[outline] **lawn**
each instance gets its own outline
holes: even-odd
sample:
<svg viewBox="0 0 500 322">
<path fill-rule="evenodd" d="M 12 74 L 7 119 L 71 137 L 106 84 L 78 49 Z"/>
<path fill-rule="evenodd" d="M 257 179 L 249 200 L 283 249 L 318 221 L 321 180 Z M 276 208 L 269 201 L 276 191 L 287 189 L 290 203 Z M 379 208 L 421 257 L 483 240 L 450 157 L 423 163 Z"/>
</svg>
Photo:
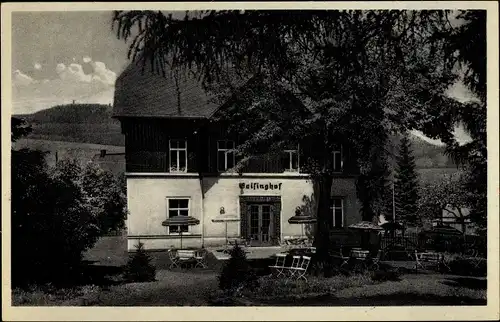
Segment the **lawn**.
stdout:
<svg viewBox="0 0 500 322">
<path fill-rule="evenodd" d="M 217 276 L 222 264 L 213 257 L 209 259 L 209 269 L 168 269 L 168 257 L 163 253 L 152 253 L 153 262 L 157 268 L 156 281 L 145 283 L 125 283 L 120 276 L 122 266 L 126 263 L 127 255 L 125 251 L 126 240 L 122 237 L 105 237 L 84 257 L 89 263 L 88 273 L 90 277 L 85 284 L 66 289 L 56 289 L 52 287 L 36 287 L 30 290 L 13 290 L 13 305 L 58 306 L 79 306 L 83 305 L 100 306 L 201 306 L 218 305 L 212 300 L 219 293 Z M 437 305 L 486 305 L 486 278 L 464 277 L 433 273 L 429 274 L 403 274 L 399 281 L 374 282 L 370 275 L 336 276 L 327 279 L 322 277 L 310 276 L 307 283 L 297 283 L 272 280 L 264 277 L 256 290 L 247 290 L 246 302 L 236 302 L 231 305 L 326 306 L 336 306 Z M 294 298 L 277 295 L 281 294 L 295 294 Z"/>
</svg>

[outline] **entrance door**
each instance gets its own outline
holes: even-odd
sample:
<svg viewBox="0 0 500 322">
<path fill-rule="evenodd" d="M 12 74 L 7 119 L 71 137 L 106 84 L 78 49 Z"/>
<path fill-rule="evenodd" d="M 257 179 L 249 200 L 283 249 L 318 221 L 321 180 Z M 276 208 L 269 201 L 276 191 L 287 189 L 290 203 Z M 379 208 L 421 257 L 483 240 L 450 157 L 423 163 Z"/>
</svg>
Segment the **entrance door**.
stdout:
<svg viewBox="0 0 500 322">
<path fill-rule="evenodd" d="M 271 204 L 249 204 L 248 221 L 248 230 L 249 234 L 252 239 L 252 245 L 267 246 L 272 244 L 272 236 L 274 235 L 274 231 L 271 208 Z"/>
</svg>

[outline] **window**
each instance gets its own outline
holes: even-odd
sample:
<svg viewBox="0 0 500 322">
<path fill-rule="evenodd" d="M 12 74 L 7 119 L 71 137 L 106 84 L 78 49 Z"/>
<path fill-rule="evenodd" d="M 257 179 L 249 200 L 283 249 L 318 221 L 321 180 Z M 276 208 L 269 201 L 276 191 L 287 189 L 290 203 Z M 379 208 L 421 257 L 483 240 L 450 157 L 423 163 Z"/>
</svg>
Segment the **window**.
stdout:
<svg viewBox="0 0 500 322">
<path fill-rule="evenodd" d="M 187 142 L 184 140 L 170 140 L 169 144 L 170 160 L 170 172 L 187 172 Z"/>
<path fill-rule="evenodd" d="M 330 209 L 332 213 L 332 215 L 330 225 L 331 228 L 342 228 L 344 225 L 344 217 L 343 204 L 343 200 L 344 199 L 335 197 L 331 199 L 330 205 Z"/>
<path fill-rule="evenodd" d="M 297 145 L 295 149 L 290 149 L 284 150 L 284 163 L 283 165 L 285 172 L 299 172 L 299 146 Z"/>
<path fill-rule="evenodd" d="M 179 199 L 175 199 L 167 199 L 168 209 L 168 217 L 171 218 L 177 216 L 189 216 L 189 199 L 185 198 Z M 182 234 L 188 232 L 188 225 L 182 225 L 180 226 L 172 226 L 168 227 L 169 231 L 169 234 L 179 234 L 182 230 Z"/>
<path fill-rule="evenodd" d="M 223 140 L 225 141 L 218 141 L 217 144 L 218 171 L 227 171 L 235 166 L 235 152 L 234 154 L 235 145 L 234 141 Z"/>
<path fill-rule="evenodd" d="M 342 145 L 338 144 L 336 144 L 333 149 L 333 153 L 332 151 L 333 157 L 333 172 L 342 172 L 343 168 L 343 149 Z"/>
</svg>

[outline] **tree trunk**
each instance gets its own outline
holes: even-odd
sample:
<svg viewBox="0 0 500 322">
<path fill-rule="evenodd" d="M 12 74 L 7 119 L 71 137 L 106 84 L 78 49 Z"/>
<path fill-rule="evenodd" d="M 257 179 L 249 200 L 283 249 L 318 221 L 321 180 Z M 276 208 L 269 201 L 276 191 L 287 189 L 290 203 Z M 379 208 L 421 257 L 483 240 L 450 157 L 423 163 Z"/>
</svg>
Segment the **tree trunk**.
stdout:
<svg viewBox="0 0 500 322">
<path fill-rule="evenodd" d="M 315 242 L 317 261 L 323 263 L 327 262 L 329 258 L 330 240 L 330 218 L 332 215 L 330 211 L 330 206 L 331 190 L 333 179 L 332 175 L 323 175 L 317 179 L 318 183 L 318 196 L 317 219 L 317 226 Z"/>
</svg>

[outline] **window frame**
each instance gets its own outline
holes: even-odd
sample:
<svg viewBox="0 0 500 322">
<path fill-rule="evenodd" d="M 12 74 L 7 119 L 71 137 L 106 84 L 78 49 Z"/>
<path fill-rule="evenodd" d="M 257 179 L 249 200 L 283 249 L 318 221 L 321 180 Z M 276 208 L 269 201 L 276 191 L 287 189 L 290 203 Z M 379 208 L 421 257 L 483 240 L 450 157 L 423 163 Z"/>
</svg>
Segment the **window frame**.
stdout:
<svg viewBox="0 0 500 322">
<path fill-rule="evenodd" d="M 188 214 L 187 216 L 189 216 L 191 211 L 191 199 L 190 197 L 182 196 L 176 197 L 178 196 L 167 196 L 166 199 L 166 211 L 167 219 L 170 218 L 170 210 L 177 210 L 178 215 L 176 216 L 180 216 L 179 213 L 182 210 L 187 210 Z M 187 208 L 170 208 L 170 200 L 187 200 L 188 202 Z M 167 235 L 180 236 L 181 232 L 181 228 L 179 227 L 184 226 L 184 225 L 178 225 L 180 226 L 176 226 L 180 230 L 177 232 L 171 232 L 170 230 L 171 226 L 167 226 L 168 231 Z M 185 225 L 186 226 L 187 226 L 187 231 L 182 233 L 184 235 L 189 235 L 191 234 L 189 226 L 190 225 Z"/>
<path fill-rule="evenodd" d="M 300 173 L 300 146 L 301 145 L 297 144 L 296 149 L 286 149 L 283 151 L 287 156 L 288 159 L 289 157 L 289 165 L 284 170 L 284 172 L 293 173 Z M 295 170 L 293 167 L 293 158 L 292 156 L 294 153 L 297 157 L 297 167 Z"/>
<path fill-rule="evenodd" d="M 232 154 L 233 168 L 236 164 L 236 158 L 235 154 L 236 146 L 236 142 L 233 140 L 217 140 L 217 171 L 220 172 L 224 172 L 229 170 L 228 165 L 228 152 L 231 152 Z M 219 152 L 224 152 L 224 169 L 220 169 L 219 166 L 220 162 L 219 157 Z M 231 142 L 233 147 L 232 149 L 224 148 L 225 149 L 220 148 L 220 144 L 221 142 L 225 142 L 227 146 L 227 142 Z"/>
<path fill-rule="evenodd" d="M 169 139 L 169 172 L 174 173 L 187 173 L 188 171 L 188 141 L 185 139 Z M 179 157 L 180 151 L 184 151 L 185 153 L 185 169 L 181 172 L 179 165 L 180 155 Z M 172 141 L 183 141 L 185 146 L 184 148 L 172 147 Z M 175 152 L 177 156 L 176 168 L 172 168 L 172 152 Z"/>
<path fill-rule="evenodd" d="M 333 196 L 335 197 L 331 197 L 330 208 L 331 213 L 332 217 L 332 229 L 339 229 L 344 228 L 345 217 L 344 204 L 344 199 L 343 197 Z M 336 208 L 341 210 L 341 223 L 340 227 L 337 227 L 336 224 L 335 212 Z M 341 203 L 340 208 L 339 207 L 335 207 L 334 200 L 340 200 Z"/>
<path fill-rule="evenodd" d="M 338 150 L 335 149 L 338 148 L 334 145 L 332 152 L 332 172 L 335 173 L 342 173 L 344 168 L 344 164 L 343 145 L 339 143 L 340 149 Z M 336 169 L 335 166 L 336 162 L 335 162 L 337 154 L 340 158 L 340 169 Z"/>
</svg>

